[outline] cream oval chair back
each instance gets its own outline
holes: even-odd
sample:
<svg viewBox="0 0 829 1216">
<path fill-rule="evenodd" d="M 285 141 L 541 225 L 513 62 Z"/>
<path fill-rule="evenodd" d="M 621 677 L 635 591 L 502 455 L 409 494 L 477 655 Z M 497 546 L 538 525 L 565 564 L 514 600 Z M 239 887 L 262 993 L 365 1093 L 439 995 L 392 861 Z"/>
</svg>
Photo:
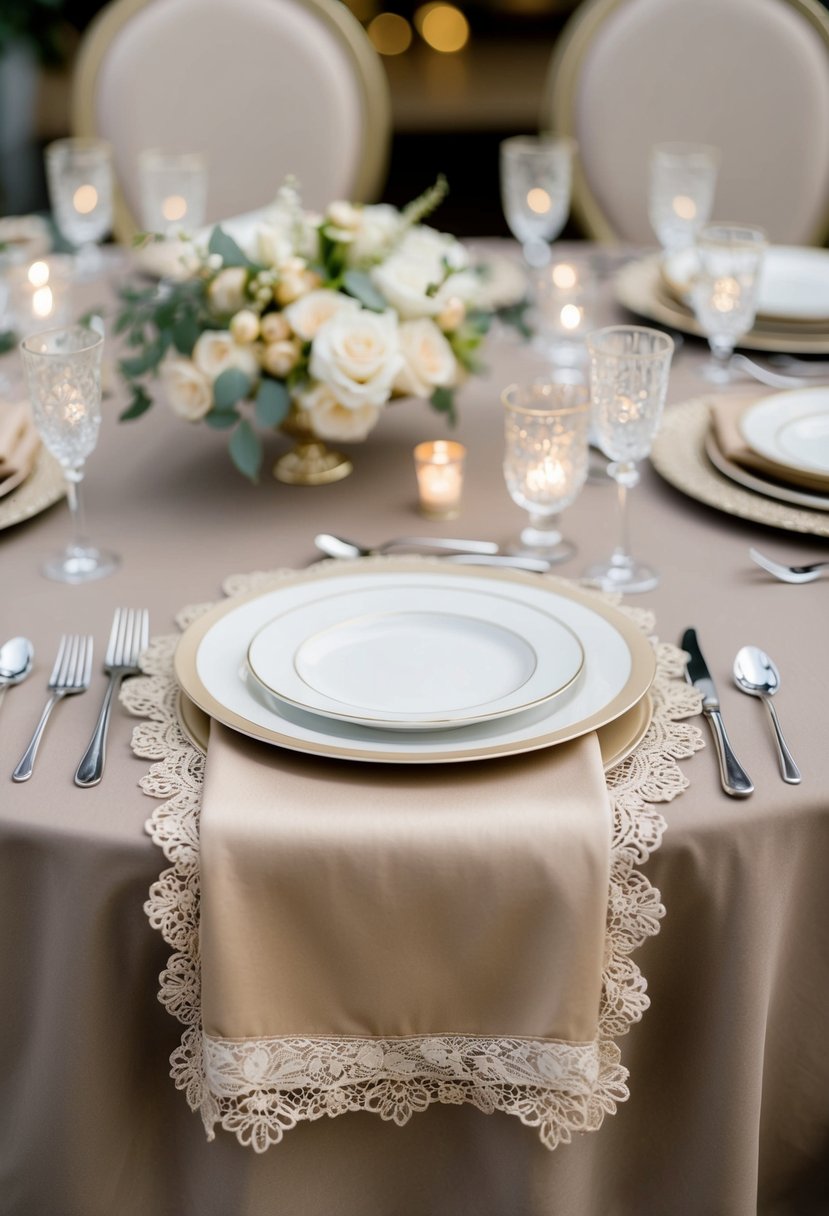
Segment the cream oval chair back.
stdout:
<svg viewBox="0 0 829 1216">
<path fill-rule="evenodd" d="M 573 187 L 573 210 L 588 235 L 598 240 L 656 244 L 647 213 L 648 157 L 653 143 L 681 141 L 715 145 L 722 155 L 713 216 L 763 226 L 776 244 L 822 244 L 829 233 L 829 15 L 816 0 L 588 0 L 566 24 L 553 54 L 542 107 L 541 126 L 573 137 L 580 146 Z"/>
<path fill-rule="evenodd" d="M 387 77 L 377 54 L 359 23 L 339 0 L 113 0 L 92 23 L 82 43 L 74 82 L 73 133 L 106 138 L 112 145 L 118 191 L 115 228 L 117 238 L 127 241 L 140 225 L 138 155 L 146 147 L 206 153 L 208 161 L 208 224 L 271 204 L 286 176 L 296 176 L 305 207 L 319 210 L 338 197 L 362 202 L 377 199 L 385 183 L 391 134 L 391 114 Z"/>
</svg>

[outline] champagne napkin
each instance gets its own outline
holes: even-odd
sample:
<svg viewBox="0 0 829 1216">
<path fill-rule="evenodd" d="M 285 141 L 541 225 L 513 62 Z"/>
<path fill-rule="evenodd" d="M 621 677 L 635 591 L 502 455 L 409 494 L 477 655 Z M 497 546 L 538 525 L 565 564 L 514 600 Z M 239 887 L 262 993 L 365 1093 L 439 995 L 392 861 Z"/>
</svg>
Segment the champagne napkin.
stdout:
<svg viewBox="0 0 829 1216">
<path fill-rule="evenodd" d="M 0 498 L 22 483 L 32 470 L 40 445 L 40 440 L 33 423 L 27 402 L 8 403 L 0 402 Z"/>
<path fill-rule="evenodd" d="M 268 747 L 212 723 L 200 820 L 202 1006 L 204 1035 L 234 1041 L 356 1036 L 369 1040 L 439 1035 L 525 1038 L 590 1043 L 596 1038 L 604 959 L 612 821 L 597 736 L 519 757 L 467 764 L 396 766 L 320 760 Z"/>
<path fill-rule="evenodd" d="M 740 426 L 740 420 L 744 412 L 756 404 L 757 397 L 735 397 L 730 395 L 713 398 L 711 404 L 711 422 L 715 439 L 723 455 L 735 464 L 765 477 L 796 486 L 805 487 L 818 493 L 829 494 L 829 477 L 820 473 L 797 469 L 774 461 L 754 451 L 743 438 Z"/>
</svg>

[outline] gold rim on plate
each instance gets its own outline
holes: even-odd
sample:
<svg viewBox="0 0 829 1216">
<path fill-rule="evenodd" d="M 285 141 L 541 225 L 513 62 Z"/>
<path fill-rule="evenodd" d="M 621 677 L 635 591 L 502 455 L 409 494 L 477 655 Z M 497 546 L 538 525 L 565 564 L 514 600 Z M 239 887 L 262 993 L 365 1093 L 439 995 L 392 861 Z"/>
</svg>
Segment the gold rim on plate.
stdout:
<svg viewBox="0 0 829 1216">
<path fill-rule="evenodd" d="M 706 337 L 691 313 L 684 307 L 670 299 L 662 289 L 662 277 L 659 253 L 629 262 L 618 271 L 615 280 L 615 295 L 618 302 L 634 314 L 692 336 Z M 767 328 L 759 324 L 739 341 L 739 348 L 799 354 L 829 354 L 829 327 L 811 329 L 807 326 L 784 329 Z"/>
<path fill-rule="evenodd" d="M 281 573 L 253 590 L 220 603 L 192 623 L 182 635 L 175 654 L 175 674 L 181 691 L 210 717 L 247 736 L 302 753 L 366 762 L 416 764 L 461 762 L 520 754 L 565 742 L 604 727 L 638 707 L 651 686 L 657 668 L 653 648 L 638 627 L 626 615 L 592 591 L 576 587 L 560 579 L 513 570 L 467 566 L 448 566 L 439 559 L 382 557 L 322 563 L 302 571 Z M 373 751 L 368 747 L 355 748 L 333 735 L 322 740 L 300 739 L 247 718 L 220 703 L 205 686 L 197 670 L 198 647 L 214 625 L 236 609 L 278 589 L 354 575 L 361 572 L 443 575 L 458 579 L 476 579 L 531 587 L 548 586 L 553 593 L 580 605 L 599 616 L 619 634 L 630 655 L 630 668 L 623 687 L 610 701 L 581 720 L 556 729 L 545 729 L 542 721 L 537 733 L 523 739 L 502 742 L 480 741 L 459 742 L 457 748 L 430 752 L 426 746 Z M 648 729 L 642 718 L 648 709 L 643 704 L 640 715 L 631 718 L 630 732 Z"/>
<path fill-rule="evenodd" d="M 41 447 L 36 459 L 32 472 L 19 486 L 5 497 L 0 498 L 0 529 L 10 527 L 44 511 L 66 495 L 66 483 L 60 466 L 51 454 Z"/>
<path fill-rule="evenodd" d="M 693 399 L 666 409 L 650 455 L 651 464 L 665 481 L 692 498 L 736 517 L 793 532 L 829 537 L 829 514 L 777 501 L 739 485 L 717 470 L 706 455 L 705 443 L 710 424 L 710 397 Z"/>
</svg>

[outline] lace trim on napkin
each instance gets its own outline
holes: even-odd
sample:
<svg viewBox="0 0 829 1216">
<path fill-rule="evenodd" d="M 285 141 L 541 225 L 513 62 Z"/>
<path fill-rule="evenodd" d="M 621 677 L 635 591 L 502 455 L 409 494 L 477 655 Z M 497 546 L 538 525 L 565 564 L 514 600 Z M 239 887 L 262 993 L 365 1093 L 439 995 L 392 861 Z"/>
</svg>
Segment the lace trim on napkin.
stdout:
<svg viewBox="0 0 829 1216">
<path fill-rule="evenodd" d="M 683 680 L 684 662 L 680 649 L 652 639 L 657 658 L 652 725 L 634 753 L 606 775 L 613 813 L 607 933 L 597 1040 L 592 1043 L 444 1036 L 384 1040 L 355 1038 L 224 1040 L 203 1035 L 201 1022 L 199 935 L 199 812 L 205 759 L 185 736 L 178 721 L 173 661 L 178 635 L 154 638 L 142 661 L 145 676 L 126 682 L 120 698 L 129 711 L 144 719 L 133 731 L 134 754 L 154 762 L 140 787 L 159 802 L 145 827 L 170 864 L 151 887 L 145 913 L 173 951 L 160 978 L 159 1001 L 184 1027 L 181 1043 L 171 1057 L 171 1075 L 192 1109 L 200 1111 L 209 1140 L 217 1123 L 261 1153 L 299 1122 L 361 1110 L 401 1124 L 432 1103 L 471 1104 L 486 1113 L 503 1111 L 536 1128 L 546 1148 L 570 1141 L 574 1132 L 595 1130 L 629 1095 L 617 1040 L 649 1007 L 645 981 L 631 955 L 648 937 L 657 934 L 664 911 L 658 892 L 638 868 L 660 844 L 666 821 L 653 804 L 669 802 L 688 786 L 676 762 L 704 746 L 699 729 L 682 720 L 699 712 L 699 697 Z M 228 578 L 223 591 L 233 595 L 274 579 L 273 571 Z M 650 637 L 655 621 L 646 610 L 619 606 Z M 182 629 L 212 605 L 185 608 L 177 620 Z"/>
</svg>

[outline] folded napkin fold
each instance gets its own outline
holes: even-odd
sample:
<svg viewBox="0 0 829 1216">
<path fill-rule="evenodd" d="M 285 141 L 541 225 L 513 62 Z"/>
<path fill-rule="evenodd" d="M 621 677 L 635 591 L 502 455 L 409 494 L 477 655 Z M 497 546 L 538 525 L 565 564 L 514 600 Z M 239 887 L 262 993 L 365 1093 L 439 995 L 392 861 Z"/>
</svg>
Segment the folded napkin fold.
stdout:
<svg viewBox="0 0 829 1216">
<path fill-rule="evenodd" d="M 27 402 L 8 403 L 0 402 L 0 498 L 22 483 L 32 470 L 40 445 L 40 440 L 33 423 L 30 410 Z"/>
<path fill-rule="evenodd" d="M 769 478 L 791 485 L 805 487 L 818 493 L 829 494 L 829 476 L 780 464 L 754 451 L 743 438 L 740 423 L 743 413 L 757 403 L 756 395 L 735 397 L 730 395 L 714 397 L 711 402 L 711 423 L 715 440 L 723 455 L 735 464 Z"/>
<path fill-rule="evenodd" d="M 564 1070 L 572 1069 L 573 1053 L 596 1040 L 605 956 L 612 820 L 596 734 L 526 756 L 480 763 L 409 767 L 324 761 L 269 748 L 212 723 L 200 820 L 202 1021 L 207 1076 L 214 1093 L 308 1088 L 337 1090 L 348 1083 L 388 1081 L 389 1042 L 402 1077 L 439 1067 L 441 1080 L 468 1081 L 495 1052 L 501 1085 L 565 1086 L 551 1040 L 570 1053 Z M 579 1077 L 582 1093 L 595 1083 L 598 1056 L 583 1049 L 591 1077 Z"/>
</svg>

